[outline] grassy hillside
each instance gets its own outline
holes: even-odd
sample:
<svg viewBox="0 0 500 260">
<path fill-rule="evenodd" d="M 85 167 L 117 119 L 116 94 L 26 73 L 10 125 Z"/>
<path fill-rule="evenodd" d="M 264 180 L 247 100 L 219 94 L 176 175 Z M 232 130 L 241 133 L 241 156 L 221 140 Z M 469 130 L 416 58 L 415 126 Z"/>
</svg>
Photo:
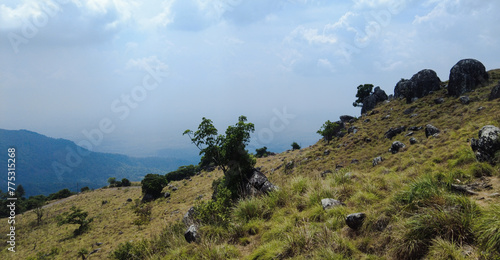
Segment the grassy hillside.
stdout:
<svg viewBox="0 0 500 260">
<path fill-rule="evenodd" d="M 257 160 L 257 165 L 280 189 L 266 196 L 241 200 L 232 210 L 232 219 L 227 227 L 206 225 L 200 228 L 201 242 L 188 244 L 183 235 L 186 228 L 179 221 L 190 206 L 195 205 L 202 194 L 201 201 L 210 199 L 212 181 L 221 176 L 221 172 L 203 173 L 188 180 L 171 183 L 178 188 L 169 199 L 162 199 L 152 202 L 152 221 L 139 227 L 133 224 L 135 202 L 127 202 L 128 197 L 134 200 L 140 199 L 140 188 L 98 190 L 78 195 L 58 204 L 48 207 L 42 225 L 37 227 L 33 211 L 16 218 L 17 248 L 15 255 L 4 249 L 0 254 L 1 259 L 24 259 L 31 257 L 42 259 L 75 259 L 79 250 L 84 248 L 90 251 L 100 248 L 90 259 L 105 259 L 118 249 L 140 259 L 418 259 L 499 259 L 500 221 L 498 217 L 500 197 L 494 194 L 500 192 L 500 167 L 476 161 L 470 147 L 470 138 L 476 138 L 480 127 L 490 124 L 500 127 L 500 100 L 487 101 L 488 94 L 500 78 L 500 70 L 490 71 L 491 84 L 468 94 L 472 102 L 466 106 L 456 98 L 447 96 L 445 88 L 411 104 L 398 99 L 380 105 L 373 111 L 346 127 L 355 126 L 359 130 L 327 144 L 321 141 L 310 147 L 299 150 L 286 152 Z M 88 233 L 72 238 L 74 226 L 66 225 L 57 228 L 55 216 L 68 210 L 73 205 L 83 208 L 94 220 Z M 424 130 L 416 131 L 412 135 L 418 142 L 411 146 L 406 131 L 390 140 L 383 135 L 391 127 L 424 126 L 431 123 L 442 131 L 438 136 L 426 138 Z M 346 215 L 358 212 L 366 213 L 364 224 L 359 230 L 353 230 L 344 224 Z M 321 207 L 322 198 L 333 198 L 346 204 L 327 211 Z M 452 184 L 469 185 L 474 188 L 475 195 L 459 193 L 452 189 Z M 406 143 L 406 148 L 395 154 L 387 152 L 394 140 Z M 372 159 L 378 156 L 385 158 L 380 164 L 373 166 Z M 435 104 L 434 99 L 444 97 L 445 103 Z M 0 225 L 0 233 L 7 233 L 7 225 Z M 415 110 L 409 114 L 402 113 L 413 106 Z"/>
</svg>

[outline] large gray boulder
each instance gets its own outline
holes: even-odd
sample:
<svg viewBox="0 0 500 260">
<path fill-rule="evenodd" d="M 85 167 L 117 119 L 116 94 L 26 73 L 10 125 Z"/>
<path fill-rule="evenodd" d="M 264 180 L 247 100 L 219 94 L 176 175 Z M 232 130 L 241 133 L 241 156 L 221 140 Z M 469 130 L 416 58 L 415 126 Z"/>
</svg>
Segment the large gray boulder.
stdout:
<svg viewBox="0 0 500 260">
<path fill-rule="evenodd" d="M 430 136 L 435 136 L 439 134 L 440 132 L 440 130 L 436 127 L 430 124 L 427 124 L 425 128 L 425 134 L 427 138 Z"/>
<path fill-rule="evenodd" d="M 448 89 L 448 95 L 458 97 L 465 93 L 473 90 L 479 86 L 486 84 L 488 82 L 489 76 L 486 71 L 485 67 L 480 61 L 473 59 L 463 59 L 453 66 L 450 71 Z"/>
<path fill-rule="evenodd" d="M 406 102 L 409 103 L 416 98 L 421 98 L 427 95 L 432 91 L 436 91 L 440 89 L 440 85 L 441 81 L 437 75 L 435 71 L 428 69 L 424 69 L 413 75 L 411 79 L 408 80 L 404 79 L 400 80 L 395 87 L 394 92 L 394 98 L 406 98 Z"/>
<path fill-rule="evenodd" d="M 191 207 L 184 215 L 182 220 L 184 224 L 188 227 L 192 225 L 197 225 L 195 217 L 196 213 L 194 207 Z"/>
<path fill-rule="evenodd" d="M 384 137 L 391 139 L 397 135 L 407 130 L 405 126 L 401 126 L 399 127 L 391 128 L 387 131 L 385 132 Z"/>
<path fill-rule="evenodd" d="M 363 104 L 361 112 L 362 114 L 374 109 L 377 104 L 386 100 L 388 100 L 388 97 L 386 93 L 379 87 L 375 87 L 374 92 L 363 100 Z"/>
<path fill-rule="evenodd" d="M 471 147 L 474 152 L 478 161 L 494 163 L 495 155 L 500 149 L 500 130 L 498 127 L 491 125 L 486 125 L 480 130 L 478 135 L 479 139 L 471 138 Z"/>
<path fill-rule="evenodd" d="M 272 191 L 277 189 L 277 187 L 270 182 L 264 174 L 256 169 L 254 169 L 248 181 L 245 186 L 246 191 L 246 195 L 254 196 L 259 195 L 266 194 Z"/>
</svg>

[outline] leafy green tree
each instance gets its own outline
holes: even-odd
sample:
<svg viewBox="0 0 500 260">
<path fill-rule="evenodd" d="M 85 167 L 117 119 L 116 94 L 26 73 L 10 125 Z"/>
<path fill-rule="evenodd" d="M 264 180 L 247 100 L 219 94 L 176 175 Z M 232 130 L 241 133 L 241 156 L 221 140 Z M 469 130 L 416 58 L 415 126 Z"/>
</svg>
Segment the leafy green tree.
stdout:
<svg viewBox="0 0 500 260">
<path fill-rule="evenodd" d="M 322 126 L 317 132 L 319 134 L 323 136 L 324 140 L 326 140 L 328 144 L 332 140 L 336 133 L 340 130 L 341 126 L 340 124 L 336 122 L 332 122 L 328 120 Z"/>
<path fill-rule="evenodd" d="M 70 207 L 71 213 L 66 212 L 62 214 L 57 217 L 58 221 L 58 226 L 60 226 L 66 224 L 76 224 L 81 225 L 76 229 L 74 231 L 74 235 L 76 236 L 81 234 L 85 232 L 89 228 L 89 224 L 93 221 L 93 218 L 91 218 L 87 219 L 88 215 L 88 212 L 86 212 L 81 209 L 74 206 Z"/>
<path fill-rule="evenodd" d="M 371 94 L 374 86 L 371 84 L 366 84 L 362 85 L 359 85 L 357 88 L 357 92 L 356 96 L 357 98 L 355 102 L 353 104 L 354 107 L 362 106 L 363 100 Z"/>
<path fill-rule="evenodd" d="M 74 194 L 69 189 L 65 188 L 55 193 L 53 193 L 48 196 L 48 200 L 52 200 L 66 198 Z"/>
<path fill-rule="evenodd" d="M 116 184 L 116 179 L 115 177 L 111 177 L 109 178 L 108 178 L 107 182 L 109 183 L 109 187 L 114 187 Z"/>
<path fill-rule="evenodd" d="M 121 180 L 121 186 L 126 187 L 131 186 L 131 183 L 128 179 L 124 178 Z"/>
<path fill-rule="evenodd" d="M 81 191 L 82 193 L 90 190 L 91 189 L 87 186 L 83 187 L 80 189 L 80 193 Z"/>
<path fill-rule="evenodd" d="M 290 145 L 292 146 L 292 150 L 300 150 L 301 148 L 299 144 L 295 142 L 294 142 Z"/>
<path fill-rule="evenodd" d="M 259 148 L 256 149 L 256 155 L 254 155 L 258 158 L 267 157 L 269 155 L 269 151 L 267 151 L 267 147 L 263 146 L 265 147 Z"/>
<path fill-rule="evenodd" d="M 203 118 L 199 126 L 197 131 L 186 130 L 184 134 L 189 136 L 191 140 L 200 150 L 200 154 L 205 162 L 208 161 L 221 168 L 224 174 L 225 184 L 233 194 L 233 196 L 237 196 L 237 193 L 247 175 L 251 174 L 256 159 L 252 157 L 245 148 L 250 139 L 250 135 L 254 130 L 254 124 L 248 123 L 246 116 L 240 116 L 237 123 L 233 126 L 229 126 L 224 135 L 218 134 L 218 130 L 214 127 L 213 122 L 209 119 Z"/>
<path fill-rule="evenodd" d="M 142 190 L 142 192 L 145 196 L 145 194 L 149 194 L 155 198 L 161 197 L 161 193 L 163 189 L 166 185 L 167 184 L 166 179 L 164 176 L 157 174 L 147 174 L 141 182 Z"/>
<path fill-rule="evenodd" d="M 191 177 L 195 175 L 200 170 L 198 166 L 190 165 L 186 166 L 180 166 L 177 170 L 170 172 L 165 175 L 168 182 L 173 181 L 177 181 L 190 178 Z"/>
</svg>

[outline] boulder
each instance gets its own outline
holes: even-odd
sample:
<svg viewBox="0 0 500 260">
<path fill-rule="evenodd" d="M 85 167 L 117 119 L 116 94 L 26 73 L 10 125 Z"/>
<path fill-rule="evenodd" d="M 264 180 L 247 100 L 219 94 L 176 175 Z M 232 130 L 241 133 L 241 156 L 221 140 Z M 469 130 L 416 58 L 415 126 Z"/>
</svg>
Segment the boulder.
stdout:
<svg viewBox="0 0 500 260">
<path fill-rule="evenodd" d="M 362 226 L 364 221 L 366 217 L 366 214 L 364 213 L 353 213 L 355 214 L 350 214 L 346 217 L 345 221 L 347 225 L 348 226 L 352 229 L 357 230 Z"/>
<path fill-rule="evenodd" d="M 190 225 L 186 232 L 185 232 L 184 236 L 187 242 L 189 243 L 196 242 L 198 240 L 198 236 L 197 227 L 194 225 Z"/>
<path fill-rule="evenodd" d="M 497 86 L 496 84 L 495 88 L 494 86 L 490 94 L 488 99 L 490 100 L 490 101 L 495 99 L 500 98 L 500 80 Z"/>
<path fill-rule="evenodd" d="M 471 91 L 480 86 L 488 82 L 489 76 L 486 71 L 485 67 L 480 61 L 473 59 L 463 59 L 453 66 L 450 71 L 448 89 L 448 94 L 451 96 L 459 97 L 459 96 Z"/>
<path fill-rule="evenodd" d="M 413 75 L 410 80 L 403 79 L 399 81 L 395 87 L 394 92 L 395 98 L 406 98 L 406 102 L 410 103 L 419 98 L 426 96 L 434 91 L 439 90 L 441 81 L 437 75 L 435 71 L 428 69 L 424 69 Z"/>
<path fill-rule="evenodd" d="M 438 99 L 434 99 L 434 103 L 436 104 L 440 104 L 444 103 L 445 100 L 442 98 L 436 98 Z"/>
<path fill-rule="evenodd" d="M 328 149 L 326 150 L 325 150 L 323 154 L 326 156 L 330 154 L 330 150 Z"/>
<path fill-rule="evenodd" d="M 478 135 L 478 139 L 471 138 L 471 147 L 475 154 L 477 159 L 482 162 L 487 162 L 494 163 L 495 158 L 495 154 L 500 150 L 500 130 L 498 127 L 491 125 L 486 125 L 480 130 Z"/>
<path fill-rule="evenodd" d="M 379 157 L 374 158 L 372 162 L 372 165 L 375 166 L 379 164 L 379 163 L 383 161 L 383 158 L 381 156 L 377 156 Z"/>
<path fill-rule="evenodd" d="M 411 145 L 418 143 L 417 142 L 417 140 L 413 137 L 409 139 Z"/>
<path fill-rule="evenodd" d="M 130 197 L 129 199 L 128 197 L 127 202 L 132 202 L 133 201 Z"/>
<path fill-rule="evenodd" d="M 165 192 L 164 194 L 164 198 L 168 198 L 172 195 L 168 192 Z"/>
<path fill-rule="evenodd" d="M 461 96 L 459 99 L 462 104 L 466 105 L 470 103 L 470 99 L 469 96 Z"/>
<path fill-rule="evenodd" d="M 399 152 L 400 150 L 401 149 L 406 147 L 405 144 L 399 141 L 394 141 L 396 142 L 393 142 L 390 149 L 388 150 L 393 154 L 395 154 Z"/>
<path fill-rule="evenodd" d="M 196 223 L 195 217 L 196 213 L 194 207 L 191 207 L 184 215 L 182 220 L 184 224 L 188 227 L 192 225 L 195 225 Z"/>
<path fill-rule="evenodd" d="M 342 206 L 345 205 L 345 204 L 337 200 L 330 198 L 326 198 L 321 200 L 322 206 L 324 210 L 330 209 L 338 206 Z"/>
<path fill-rule="evenodd" d="M 430 136 L 435 136 L 440 133 L 440 130 L 439 129 L 435 127 L 430 124 L 427 124 L 425 128 L 425 134 L 427 138 Z"/>
<path fill-rule="evenodd" d="M 386 93 L 379 87 L 375 87 L 374 92 L 363 100 L 363 104 L 361 112 L 363 114 L 375 108 L 375 106 L 379 103 L 384 101 L 388 99 L 388 97 Z"/>
<path fill-rule="evenodd" d="M 348 115 L 342 115 L 341 117 L 340 115 L 340 121 L 343 123 L 345 123 L 352 122 L 350 121 L 356 119 L 352 116 Z"/>
<path fill-rule="evenodd" d="M 277 189 L 277 187 L 271 183 L 263 173 L 255 169 L 254 169 L 246 185 L 245 186 L 246 190 L 245 193 L 252 196 L 264 194 L 266 194 L 272 191 Z"/>
<path fill-rule="evenodd" d="M 419 131 L 423 129 L 424 128 L 420 126 L 416 127 L 418 126 L 411 126 L 413 127 L 409 127 L 408 130 L 411 131 Z"/>
<path fill-rule="evenodd" d="M 407 130 L 405 126 L 401 126 L 399 127 L 391 128 L 387 131 L 385 132 L 384 137 L 391 139 L 395 136 Z"/>
<path fill-rule="evenodd" d="M 349 134 L 351 133 L 356 134 L 358 132 L 358 128 L 356 126 L 352 126 L 348 128 L 348 132 Z"/>
</svg>

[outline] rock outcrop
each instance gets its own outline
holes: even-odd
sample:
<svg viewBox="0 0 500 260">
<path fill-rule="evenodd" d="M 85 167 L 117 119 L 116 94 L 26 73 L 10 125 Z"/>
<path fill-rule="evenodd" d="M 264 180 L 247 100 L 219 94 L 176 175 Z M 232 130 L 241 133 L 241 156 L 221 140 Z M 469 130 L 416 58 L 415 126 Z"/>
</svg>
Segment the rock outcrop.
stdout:
<svg viewBox="0 0 500 260">
<path fill-rule="evenodd" d="M 377 104 L 386 100 L 388 100 L 388 97 L 386 93 L 379 87 L 375 87 L 374 92 L 363 100 L 363 104 L 361 112 L 363 114 L 373 109 L 374 109 Z"/>
<path fill-rule="evenodd" d="M 421 98 L 429 94 L 433 91 L 439 90 L 441 81 L 437 75 L 435 71 L 428 69 L 424 69 L 413 75 L 411 79 L 408 80 L 404 79 L 400 80 L 395 87 L 394 92 L 394 98 L 406 98 L 406 102 L 410 103 L 416 98 Z"/>
<path fill-rule="evenodd" d="M 478 161 L 494 163 L 495 158 L 495 154 L 500 150 L 500 130 L 498 127 L 491 125 L 486 125 L 480 130 L 478 135 L 478 139 L 471 139 L 471 147 L 474 152 Z"/>
<path fill-rule="evenodd" d="M 384 137 L 391 139 L 395 136 L 407 130 L 405 126 L 401 126 L 399 127 L 391 128 L 387 131 L 385 132 Z"/>
<path fill-rule="evenodd" d="M 197 242 L 198 238 L 197 226 L 195 225 L 191 225 L 185 233 L 184 236 L 186 240 L 188 243 Z"/>
<path fill-rule="evenodd" d="M 450 71 L 448 89 L 448 95 L 457 97 L 473 90 L 479 86 L 486 84 L 488 82 L 489 76 L 486 71 L 485 67 L 480 61 L 473 59 L 463 59 L 453 66 Z"/>
</svg>

